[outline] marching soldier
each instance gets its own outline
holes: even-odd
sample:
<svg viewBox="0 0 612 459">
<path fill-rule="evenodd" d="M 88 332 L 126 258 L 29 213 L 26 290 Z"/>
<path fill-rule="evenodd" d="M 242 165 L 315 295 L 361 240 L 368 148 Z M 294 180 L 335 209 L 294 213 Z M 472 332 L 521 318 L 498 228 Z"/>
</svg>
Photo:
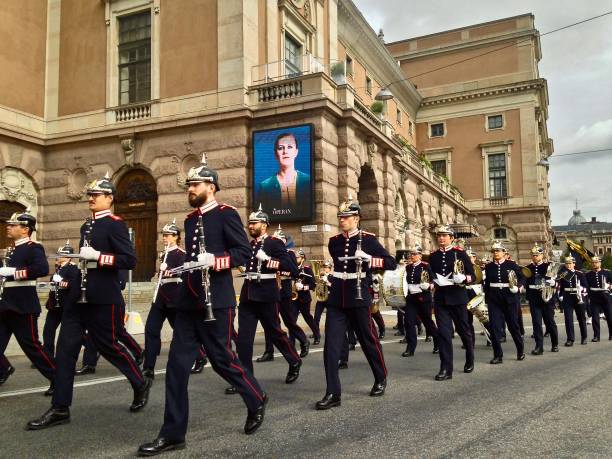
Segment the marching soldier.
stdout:
<svg viewBox="0 0 612 459">
<path fill-rule="evenodd" d="M 592 270 L 586 274 L 586 278 L 588 285 L 588 294 L 589 300 L 592 310 L 592 323 L 594 334 L 592 342 L 598 342 L 600 339 L 600 313 L 603 313 L 608 326 L 609 336 L 609 340 L 612 340 L 612 313 L 610 301 L 610 290 L 612 287 L 612 273 L 608 270 L 601 268 L 601 258 L 597 256 L 591 257 Z"/>
<path fill-rule="evenodd" d="M 196 209 L 185 219 L 186 253 L 182 277 L 172 340 L 166 374 L 166 397 L 164 423 L 156 439 L 139 447 L 138 455 L 150 456 L 171 450 L 184 448 L 188 421 L 188 385 L 190 372 L 200 344 L 204 346 L 213 369 L 240 393 L 248 410 L 244 431 L 247 435 L 254 433 L 263 422 L 267 397 L 250 371 L 246 369 L 233 351 L 231 345 L 234 313 L 236 304 L 231 268 L 242 266 L 248 258 L 250 250 L 240 217 L 234 207 L 217 202 L 215 195 L 219 188 L 218 173 L 207 166 L 204 156 L 201 165 L 189 170 L 187 180 L 189 204 Z"/>
<path fill-rule="evenodd" d="M 573 346 L 575 339 L 573 316 L 574 316 L 574 311 L 578 319 L 582 345 L 587 345 L 587 332 L 584 297 L 588 287 L 586 276 L 580 271 L 575 269 L 575 259 L 571 256 L 567 256 L 564 261 L 566 270 L 562 274 L 558 283 L 559 293 L 559 297 L 564 315 L 567 340 L 564 346 L 569 347 Z"/>
<path fill-rule="evenodd" d="M 319 344 L 321 338 L 319 329 L 315 322 L 310 310 L 312 300 L 311 291 L 316 285 L 312 268 L 304 262 L 306 258 L 304 250 L 299 249 L 295 251 L 299 272 L 295 285 L 298 295 L 297 299 L 293 303 L 298 312 L 301 313 L 308 326 L 310 327 L 314 337 L 314 344 Z M 311 343 L 307 342 L 306 354 Z"/>
<path fill-rule="evenodd" d="M 80 260 L 86 266 L 79 282 L 86 304 L 78 303 L 66 304 L 58 341 L 57 354 L 58 365 L 51 408 L 39 418 L 28 422 L 26 429 L 38 430 L 70 422 L 70 408 L 72 401 L 75 367 L 82 342 L 83 333 L 86 329 L 95 346 L 102 355 L 125 375 L 132 387 L 134 396 L 130 411 L 140 411 L 147 403 L 151 381 L 143 377 L 140 369 L 134 359 L 120 342 L 118 334 L 124 324 L 121 312 L 122 297 L 119 271 L 123 269 L 133 269 L 137 263 L 133 245 L 129 237 L 127 226 L 120 218 L 112 214 L 111 210 L 116 190 L 107 173 L 104 178 L 94 181 L 87 186 L 88 205 L 93 217 L 81 227 Z"/>
<path fill-rule="evenodd" d="M 154 379 L 154 370 L 157 358 L 161 350 L 161 330 L 166 319 L 173 328 L 176 317 L 176 303 L 179 298 L 181 279 L 180 275 L 171 273 L 172 269 L 183 265 L 185 258 L 185 251 L 178 246 L 180 239 L 180 230 L 174 220 L 162 228 L 161 233 L 165 248 L 162 257 L 160 268 L 160 278 L 156 292 L 156 296 L 153 300 L 145 326 L 145 341 L 143 375 L 148 378 Z M 191 372 L 193 374 L 201 373 L 207 362 L 206 355 L 201 345 L 199 355 L 194 362 Z"/>
<path fill-rule="evenodd" d="M 22 213 L 15 213 L 8 219 L 6 232 L 8 237 L 13 240 L 14 248 L 5 260 L 5 266 L 0 267 L 0 353 L 3 356 L 12 334 L 14 335 L 21 348 L 28 358 L 40 373 L 52 383 L 45 395 L 51 395 L 53 391 L 53 381 L 56 370 L 56 363 L 53 357 L 43 347 L 39 340 L 37 323 L 41 308 L 36 289 L 36 279 L 48 275 L 48 266 L 43 245 L 30 239 L 31 234 L 36 230 L 36 218 L 26 211 Z M 10 364 L 4 380 L 12 373 Z"/>
<path fill-rule="evenodd" d="M 0 354 L 0 385 L 4 384 L 13 373 L 14 373 L 15 369 L 4 355 L 5 354 Z"/>
<path fill-rule="evenodd" d="M 489 310 L 491 325 L 490 330 L 494 356 L 490 364 L 503 364 L 503 352 L 500 341 L 504 322 L 506 323 L 516 346 L 517 354 L 517 360 L 521 361 L 525 359 L 523 338 L 521 334 L 518 319 L 519 288 L 523 283 L 523 276 L 519 266 L 513 261 L 505 257 L 507 250 L 499 241 L 495 241 L 490 249 L 494 259 L 485 266 L 485 274 L 484 287 L 485 297 Z"/>
<path fill-rule="evenodd" d="M 56 271 L 52 276 L 51 281 L 54 285 L 51 289 L 46 305 L 47 310 L 47 314 L 43 330 L 43 340 L 45 348 L 50 355 L 55 355 L 55 347 L 56 331 L 60 325 L 64 309 L 68 305 L 77 301 L 80 291 L 79 278 L 80 274 L 76 265 L 70 262 L 71 258 L 63 258 L 61 257 L 56 260 Z M 66 244 L 58 249 L 57 255 L 70 255 L 74 254 L 74 249 L 67 240 Z"/>
<path fill-rule="evenodd" d="M 430 255 L 429 262 L 435 285 L 434 296 L 434 308 L 438 330 L 439 353 L 441 362 L 439 373 L 435 376 L 435 380 L 440 381 L 452 379 L 453 369 L 453 351 L 452 347 L 453 329 L 453 322 L 466 348 L 466 361 L 464 367 L 464 373 L 471 373 L 474 369 L 474 342 L 469 324 L 467 306 L 468 298 L 465 287 L 474 280 L 474 271 L 470 259 L 463 249 L 452 244 L 454 237 L 454 231 L 447 225 L 439 225 L 434 231 L 436 235 L 439 248 Z"/>
<path fill-rule="evenodd" d="M 417 335 L 416 331 L 417 321 L 417 316 L 420 317 L 428 335 L 433 337 L 434 345 L 433 353 L 438 353 L 438 329 L 432 318 L 431 290 L 433 286 L 433 274 L 428 263 L 422 261 L 422 251 L 420 247 L 416 246 L 409 250 L 410 263 L 406 267 L 404 285 L 407 285 L 406 298 L 406 305 L 404 311 L 405 329 L 407 344 L 406 351 L 401 355 L 404 357 L 410 357 L 414 355 L 417 343 Z"/>
<path fill-rule="evenodd" d="M 544 337 L 542 325 L 543 320 L 551 340 L 551 352 L 558 352 L 558 330 L 554 318 L 554 301 L 545 302 L 542 295 L 543 286 L 554 287 L 556 280 L 546 276 L 550 263 L 543 261 L 544 249 L 536 243 L 531 250 L 532 263 L 527 266 L 531 273 L 530 277 L 525 279 L 526 296 L 530 306 L 535 344 L 535 348 L 531 352 L 532 355 L 542 355 Z"/>
<path fill-rule="evenodd" d="M 371 283 L 372 269 L 392 270 L 396 268 L 396 262 L 382 246 L 373 234 L 364 231 L 359 228 L 361 209 L 358 203 L 349 196 L 347 201 L 340 206 L 338 216 L 341 233 L 329 239 L 328 249 L 333 260 L 334 268 L 327 310 L 325 329 L 324 359 L 327 384 L 325 397 L 316 403 L 316 410 L 326 410 L 341 404 L 341 388 L 339 376 L 339 362 L 346 337 L 347 325 L 352 325 L 374 375 L 375 381 L 369 396 L 383 396 L 387 383 L 387 371 L 381 345 L 375 332 L 370 313 L 372 301 L 368 287 Z"/>
<path fill-rule="evenodd" d="M 251 256 L 246 263 L 246 278 L 242 287 L 240 297 L 240 306 L 238 312 L 238 336 L 236 341 L 238 354 L 241 361 L 249 371 L 253 374 L 252 356 L 254 339 L 258 320 L 260 321 L 271 342 L 283 355 L 289 366 L 285 381 L 288 385 L 295 382 L 299 376 L 302 360 L 280 326 L 279 314 L 277 306 L 280 300 L 280 292 L 277 280 L 277 271 L 285 271 L 290 273 L 291 277 L 296 277 L 298 272 L 296 264 L 287 250 L 282 240 L 268 234 L 269 217 L 259 206 L 259 210 L 250 214 L 248 222 L 248 230 L 251 237 Z M 233 393 L 233 387 L 226 389 L 226 393 Z"/>
<path fill-rule="evenodd" d="M 469 302 L 478 295 L 482 295 L 482 284 L 475 278 L 471 284 L 466 287 Z M 478 265 L 478 258 L 476 253 L 470 247 L 466 251 L 471 261 L 473 266 L 476 274 L 478 268 L 479 270 L 481 265 Z M 468 318 L 469 324 L 473 339 L 473 346 L 475 346 L 475 338 L 476 334 L 474 326 L 474 314 L 468 309 Z M 487 337 L 487 346 L 490 346 L 490 342 Z M 486 327 L 488 333 L 490 328 Z"/>
</svg>

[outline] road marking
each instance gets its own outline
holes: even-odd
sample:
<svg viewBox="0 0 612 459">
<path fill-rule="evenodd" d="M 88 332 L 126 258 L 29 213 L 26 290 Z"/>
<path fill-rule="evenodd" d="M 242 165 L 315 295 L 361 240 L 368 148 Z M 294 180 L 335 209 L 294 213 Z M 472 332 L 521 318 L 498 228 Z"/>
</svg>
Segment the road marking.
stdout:
<svg viewBox="0 0 612 459">
<path fill-rule="evenodd" d="M 84 387 L 105 384 L 114 382 L 127 380 L 127 378 L 123 376 L 113 376 L 115 377 L 98 378 L 80 382 L 74 384 L 74 388 Z M 48 386 L 44 387 L 37 387 L 5 392 L 0 394 L 0 398 L 5 398 L 46 392 Z M 402 339 L 398 337 L 391 340 L 379 341 L 382 344 L 400 343 L 398 342 Z M 309 350 L 309 354 L 322 353 L 324 348 L 318 348 Z M 159 375 L 167 373 L 165 367 L 164 369 L 156 370 L 154 374 Z M 279 358 L 282 357 L 282 353 L 274 353 L 275 358 Z M 425 337 L 418 337 L 417 339 L 421 341 L 425 341 Z M 525 326 L 524 329 L 529 329 L 534 328 L 531 326 Z M 208 362 L 205 367 L 209 368 L 212 365 Z M 358 342 L 355 347 L 361 347 Z M 256 361 L 256 356 L 251 360 Z M 574 325 L 578 324 L 577 320 Z"/>
</svg>

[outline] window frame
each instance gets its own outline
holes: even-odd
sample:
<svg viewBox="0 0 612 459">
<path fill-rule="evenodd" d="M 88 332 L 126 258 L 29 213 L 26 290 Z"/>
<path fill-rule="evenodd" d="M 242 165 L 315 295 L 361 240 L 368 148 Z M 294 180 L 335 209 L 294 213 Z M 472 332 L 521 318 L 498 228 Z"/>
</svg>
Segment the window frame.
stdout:
<svg viewBox="0 0 612 459">
<path fill-rule="evenodd" d="M 123 106 L 148 102 L 152 100 L 152 18 L 151 9 L 123 15 L 117 17 L 118 27 L 117 26 L 118 35 L 117 54 L 118 58 L 117 67 L 118 78 L 117 85 L 118 106 Z M 138 16 L 143 17 L 147 17 L 149 21 L 148 26 L 149 32 L 147 37 L 142 39 L 121 43 L 121 37 L 122 32 L 121 28 L 122 21 Z M 148 94 L 144 97 L 139 97 L 138 78 L 137 74 L 133 76 L 136 82 L 132 82 L 132 69 L 136 73 L 143 67 L 148 74 Z M 138 51 L 144 48 L 148 48 L 148 59 L 136 58 L 138 60 L 122 63 L 122 53 L 134 50 Z M 128 69 L 128 79 L 122 79 L 123 69 Z M 122 101 L 122 95 L 127 94 L 128 99 L 127 103 Z M 123 81 L 127 81 L 127 91 L 124 91 Z M 134 93 L 133 95 L 131 87 L 135 85 Z"/>
<path fill-rule="evenodd" d="M 346 75 L 352 77 L 350 78 L 354 78 L 354 60 L 351 55 L 347 52 L 345 55 L 345 67 Z"/>
<path fill-rule="evenodd" d="M 489 199 L 501 199 L 508 198 L 508 180 L 509 182 L 507 159 L 505 152 L 492 152 L 487 155 L 487 187 L 489 191 Z M 503 177 L 491 177 L 492 168 L 491 161 L 491 157 L 499 157 L 503 158 L 503 173 Z M 494 194 L 497 187 L 494 186 L 492 190 L 492 180 L 503 180 L 503 191 L 502 195 Z M 499 169 L 492 172 L 497 172 L 502 170 L 501 168 L 497 168 Z"/>
<path fill-rule="evenodd" d="M 428 135 L 430 139 L 440 138 L 444 138 L 447 134 L 447 130 L 446 123 L 445 121 L 436 121 L 438 122 L 434 122 L 428 123 Z M 439 125 L 443 126 L 442 127 L 442 135 L 433 135 L 433 127 Z"/>
<path fill-rule="evenodd" d="M 494 113 L 492 114 L 486 114 L 484 117 L 485 132 L 494 131 L 505 130 L 506 124 L 505 114 L 503 113 Z M 500 127 L 490 127 L 489 122 L 490 118 L 494 118 L 495 117 L 501 117 L 501 123 L 502 123 Z"/>
<path fill-rule="evenodd" d="M 298 76 L 302 74 L 303 70 L 301 67 L 302 62 L 300 58 L 303 54 L 304 44 L 298 39 L 289 33 L 285 32 L 284 37 L 284 44 L 283 48 L 284 56 L 284 67 L 285 76 L 289 77 Z M 287 51 L 291 49 L 288 48 L 288 44 L 292 44 L 295 45 L 295 50 L 297 51 L 294 56 L 295 58 L 295 62 L 287 56 Z M 290 68 L 289 63 L 295 67 L 292 69 Z"/>
<path fill-rule="evenodd" d="M 370 95 L 372 95 L 373 91 L 373 83 L 371 77 L 368 77 L 370 76 L 366 74 L 365 79 L 365 85 L 366 93 Z"/>
</svg>

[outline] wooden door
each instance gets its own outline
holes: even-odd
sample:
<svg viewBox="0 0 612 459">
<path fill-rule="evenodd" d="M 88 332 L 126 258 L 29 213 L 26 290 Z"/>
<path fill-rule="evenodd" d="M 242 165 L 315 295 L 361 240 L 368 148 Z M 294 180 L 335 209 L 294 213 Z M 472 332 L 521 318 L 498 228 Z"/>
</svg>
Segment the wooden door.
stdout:
<svg viewBox="0 0 612 459">
<path fill-rule="evenodd" d="M 153 177 L 145 170 L 137 169 L 129 172 L 121 178 L 117 187 L 117 198 L 115 205 L 114 213 L 122 218 L 128 227 L 134 231 L 137 260 L 137 265 L 133 273 L 133 281 L 149 281 L 154 276 L 156 267 L 157 217 L 157 198 L 156 183 Z"/>
<path fill-rule="evenodd" d="M 13 213 L 18 212 L 22 212 L 26 209 L 24 206 L 16 202 L 6 201 L 0 201 L 0 249 L 4 249 L 12 245 L 13 241 L 7 237 L 6 232 L 6 224 L 7 220 L 11 217 Z"/>
</svg>

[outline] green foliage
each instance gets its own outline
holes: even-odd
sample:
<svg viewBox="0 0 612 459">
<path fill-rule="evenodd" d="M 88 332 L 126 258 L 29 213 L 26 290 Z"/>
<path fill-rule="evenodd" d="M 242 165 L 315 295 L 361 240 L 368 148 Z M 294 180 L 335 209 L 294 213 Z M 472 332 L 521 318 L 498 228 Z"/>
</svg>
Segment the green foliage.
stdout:
<svg viewBox="0 0 612 459">
<path fill-rule="evenodd" d="M 612 270 L 612 254 L 610 253 L 608 253 L 603 257 L 602 262 L 602 268 L 610 270 Z"/>
<path fill-rule="evenodd" d="M 372 112 L 379 114 L 383 112 L 384 106 L 383 102 L 378 100 L 373 102 L 370 108 Z"/>
</svg>

